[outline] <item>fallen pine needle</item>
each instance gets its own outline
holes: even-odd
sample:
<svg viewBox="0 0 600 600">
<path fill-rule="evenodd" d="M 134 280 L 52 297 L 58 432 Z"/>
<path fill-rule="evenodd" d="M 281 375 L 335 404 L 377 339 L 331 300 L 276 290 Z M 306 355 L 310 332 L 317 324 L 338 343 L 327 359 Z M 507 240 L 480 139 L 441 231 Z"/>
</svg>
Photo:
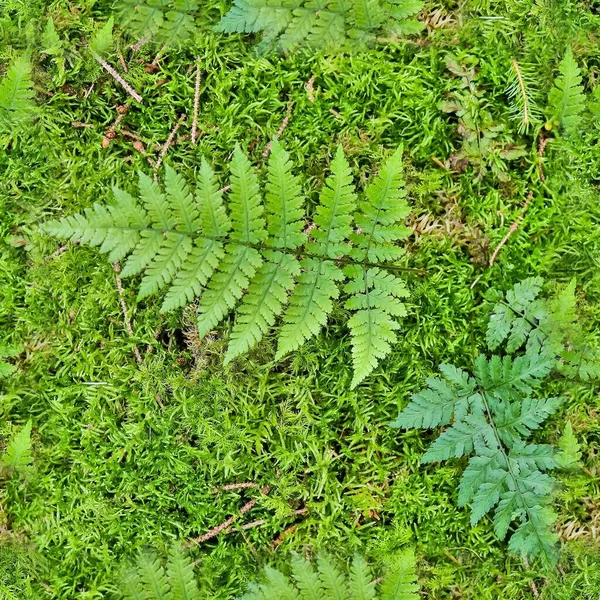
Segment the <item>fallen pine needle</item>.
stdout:
<svg viewBox="0 0 600 600">
<path fill-rule="evenodd" d="M 198 136 L 197 131 L 199 104 L 200 92 L 201 74 L 200 65 L 198 61 L 196 72 L 195 88 L 194 103 L 193 113 L 192 134 L 191 133 L 192 140 L 192 144 L 195 144 Z"/>
<path fill-rule="evenodd" d="M 517 218 L 513 223 L 510 228 L 508 232 L 498 245 L 494 251 L 490 259 L 489 264 L 491 266 L 493 265 L 496 259 L 502 248 L 506 243 L 512 234 L 517 230 L 521 223 L 524 217 L 528 207 L 533 197 L 533 191 L 530 191 L 520 213 Z"/>
<path fill-rule="evenodd" d="M 282 135 L 287 127 L 289 123 L 292 114 L 293 106 L 292 101 L 288 102 L 286 115 L 283 120 L 278 131 L 273 138 L 278 141 Z M 262 156 L 266 158 L 270 155 L 272 148 L 273 142 L 272 140 L 268 144 Z"/>
<path fill-rule="evenodd" d="M 161 150 L 160 154 L 155 166 L 155 171 L 158 171 L 166 155 L 169 148 L 173 142 L 178 130 L 185 119 L 187 115 L 182 114 L 169 135 L 166 142 Z"/>
<path fill-rule="evenodd" d="M 129 318 L 127 308 L 124 297 L 122 282 L 119 275 L 121 269 L 120 264 L 117 260 L 113 265 L 115 273 L 116 284 L 125 324 L 130 337 L 133 337 L 134 335 L 130 319 Z M 136 360 L 139 364 L 143 361 L 137 345 L 133 344 L 133 349 Z"/>
</svg>

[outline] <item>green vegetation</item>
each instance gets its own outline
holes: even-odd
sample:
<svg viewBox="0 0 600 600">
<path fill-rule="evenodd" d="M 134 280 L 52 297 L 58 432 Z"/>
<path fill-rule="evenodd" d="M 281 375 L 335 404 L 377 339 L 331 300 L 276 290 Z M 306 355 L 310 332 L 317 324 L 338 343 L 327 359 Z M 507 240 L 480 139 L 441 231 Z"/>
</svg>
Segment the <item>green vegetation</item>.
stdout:
<svg viewBox="0 0 600 600">
<path fill-rule="evenodd" d="M 116 600 L 124 596 L 177 598 L 312 597 L 324 560 L 356 594 L 382 599 L 403 593 L 427 599 L 596 600 L 600 594 L 599 373 L 600 239 L 600 53 L 597 6 L 589 0 L 529 0 L 404 3 L 364 2 L 328 2 L 265 2 L 264 21 L 225 34 L 227 19 L 254 2 L 154 0 L 3 0 L 0 11 L 0 598 L 24 600 Z M 303 16 L 307 24 L 331 17 L 340 27 L 302 38 L 294 28 Z M 422 398 L 432 409 L 427 421 L 403 422 Z M 233 256 L 255 256 L 229 283 Z M 368 28 L 357 24 L 360 6 L 373 18 Z M 380 18 L 392 6 L 398 18 Z M 400 429 L 388 426 L 400 414 Z"/>
</svg>

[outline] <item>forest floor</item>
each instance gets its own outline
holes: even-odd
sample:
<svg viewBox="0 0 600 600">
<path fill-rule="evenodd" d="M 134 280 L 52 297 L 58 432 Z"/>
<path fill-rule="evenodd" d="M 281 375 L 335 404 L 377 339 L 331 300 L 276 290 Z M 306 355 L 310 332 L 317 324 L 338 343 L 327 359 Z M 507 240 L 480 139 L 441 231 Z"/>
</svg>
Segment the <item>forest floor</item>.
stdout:
<svg viewBox="0 0 600 600">
<path fill-rule="evenodd" d="M 190 546 L 197 577 L 207 597 L 225 599 L 240 595 L 264 564 L 284 565 L 291 552 L 321 548 L 346 557 L 359 550 L 375 562 L 404 547 L 415 547 L 423 598 L 438 599 L 598 598 L 600 594 L 600 400 L 596 383 L 580 382 L 561 390 L 568 400 L 539 436 L 555 444 L 569 419 L 583 450 L 582 470 L 560 474 L 554 504 L 562 547 L 560 569 L 550 574 L 534 561 L 527 565 L 496 538 L 488 518 L 471 527 L 468 510 L 456 504 L 457 483 L 466 463 L 462 459 L 424 466 L 420 461 L 433 433 L 395 430 L 387 426 L 443 361 L 467 367 L 485 346 L 489 288 L 505 290 L 526 277 L 542 275 L 550 292 L 576 278 L 583 325 L 599 348 L 600 300 L 600 120 L 589 111 L 570 137 L 539 126 L 520 132 L 506 91 L 514 59 L 521 64 L 542 111 L 566 48 L 571 45 L 590 100 L 600 74 L 599 5 L 589 0 L 428 2 L 420 17 L 427 29 L 414 39 L 383 42 L 365 52 L 260 56 L 248 36 L 218 34 L 211 29 L 229 3 L 212 0 L 201 10 L 196 36 L 181 48 L 148 44 L 132 50 L 132 39 L 116 29 L 117 48 L 109 60 L 144 100 L 139 104 L 86 52 L 83 42 L 112 14 L 109 1 L 5 0 L 0 4 L 0 71 L 40 38 L 50 17 L 63 44 L 64 71 L 55 56 L 34 51 L 34 83 L 39 112 L 29 129 L 0 139 L 0 342 L 20 347 L 12 376 L 0 382 L 0 440 L 8 440 L 31 418 L 35 474 L 0 483 L 0 598 L 89 599 L 114 597 L 120 573 L 143 548 L 165 549 L 173 540 L 196 540 L 235 515 L 235 526 Z M 135 192 L 137 169 L 149 173 L 178 123 L 164 158 L 191 182 L 203 155 L 222 173 L 237 142 L 260 165 L 268 143 L 276 133 L 298 166 L 313 205 L 336 148 L 341 143 L 360 188 L 391 150 L 403 143 L 410 216 L 406 280 L 411 293 L 397 344 L 368 379 L 351 391 L 351 360 L 344 308 L 337 306 L 322 333 L 282 361 L 275 361 L 272 335 L 247 356 L 222 365 L 231 321 L 204 339 L 198 337 L 193 306 L 162 315 L 158 296 L 136 301 L 136 286 L 94 249 L 58 242 L 38 231 L 41 223 L 111 199 L 111 185 Z M 197 144 L 191 142 L 197 69 L 201 72 Z M 475 129 L 458 123 L 456 110 L 475 115 Z M 491 262 L 495 250 L 517 221 L 509 238 Z"/>
</svg>

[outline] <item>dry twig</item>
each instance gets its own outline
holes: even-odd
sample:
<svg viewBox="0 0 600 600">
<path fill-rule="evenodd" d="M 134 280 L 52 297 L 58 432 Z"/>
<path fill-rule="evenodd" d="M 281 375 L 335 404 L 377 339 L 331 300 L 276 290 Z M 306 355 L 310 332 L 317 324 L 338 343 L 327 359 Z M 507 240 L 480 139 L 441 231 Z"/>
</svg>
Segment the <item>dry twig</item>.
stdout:
<svg viewBox="0 0 600 600">
<path fill-rule="evenodd" d="M 195 144 L 197 139 L 197 128 L 198 120 L 199 104 L 200 92 L 201 74 L 200 65 L 198 61 L 196 71 L 195 92 L 194 99 L 193 118 L 191 138 L 192 140 L 192 144 Z"/>
<path fill-rule="evenodd" d="M 169 148 L 172 144 L 176 134 L 181 125 L 184 121 L 187 115 L 182 114 L 169 135 L 166 142 L 163 147 L 161 151 L 158 159 L 155 165 L 155 173 L 159 169 L 164 159 Z"/>
<path fill-rule="evenodd" d="M 286 115 L 283 120 L 278 131 L 273 138 L 278 141 L 282 135 L 287 127 L 289 123 L 292 113 L 293 108 L 293 104 L 290 100 L 287 106 L 287 110 Z M 273 141 L 271 140 L 267 145 L 266 149 L 263 153 L 263 157 L 267 158 L 270 154 L 272 149 Z"/>
<path fill-rule="evenodd" d="M 259 498 L 254 498 L 245 504 L 240 510 L 238 515 L 233 515 L 220 524 L 213 528 L 211 530 L 199 537 L 191 540 L 185 543 L 183 547 L 189 547 L 193 545 L 202 543 L 216 536 L 225 530 L 226 530 L 241 516 L 251 510 L 257 502 Z M 262 494 L 266 494 L 271 490 L 268 486 L 261 489 Z"/>
<path fill-rule="evenodd" d="M 528 207 L 530 203 L 533 198 L 533 191 L 530 191 L 525 202 L 524 203 L 522 209 L 517 218 L 513 223 L 510 228 L 508 232 L 498 245 L 494 251 L 491 257 L 489 262 L 489 266 L 493 265 L 496 259 L 502 248 L 506 243 L 512 234 L 517 230 L 521 223 L 524 217 Z"/>
<path fill-rule="evenodd" d="M 126 327 L 130 337 L 134 337 L 132 326 L 128 314 L 127 307 L 125 302 L 121 279 L 120 279 L 119 275 L 121 268 L 120 264 L 118 261 L 113 264 L 115 275 L 117 289 Z M 133 344 L 133 349 L 136 360 L 138 364 L 142 362 L 142 358 L 137 345 Z"/>
</svg>

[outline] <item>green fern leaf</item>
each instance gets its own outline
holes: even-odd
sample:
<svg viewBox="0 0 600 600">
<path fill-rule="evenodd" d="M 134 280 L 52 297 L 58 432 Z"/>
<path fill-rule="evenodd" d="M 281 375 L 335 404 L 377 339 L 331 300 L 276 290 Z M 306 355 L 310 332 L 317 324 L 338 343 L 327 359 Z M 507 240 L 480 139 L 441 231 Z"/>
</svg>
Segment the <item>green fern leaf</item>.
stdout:
<svg viewBox="0 0 600 600">
<path fill-rule="evenodd" d="M 451 423 L 453 415 L 460 419 L 465 417 L 469 405 L 473 405 L 477 398 L 475 381 L 464 371 L 453 366 L 444 364 L 439 367 L 446 378 L 429 378 L 425 381 L 429 387 L 411 396 L 411 401 L 390 426 L 397 428 L 421 428 L 428 429 Z"/>
<path fill-rule="evenodd" d="M 484 441 L 489 444 L 493 445 L 495 441 L 494 431 L 483 417 L 471 415 L 466 417 L 465 421 L 455 422 L 452 426 L 442 433 L 430 447 L 423 457 L 421 462 L 425 463 L 446 460 L 451 457 L 459 457 L 472 452 L 476 445 L 484 446 Z"/>
<path fill-rule="evenodd" d="M 521 402 L 505 402 L 497 406 L 496 415 L 496 425 L 499 436 L 506 445 L 510 447 L 520 441 L 522 437 L 526 437 L 551 415 L 555 413 L 562 404 L 563 398 L 534 399 L 525 397 Z"/>
<path fill-rule="evenodd" d="M 572 469 L 581 461 L 582 457 L 581 448 L 573 431 L 572 425 L 570 421 L 567 421 L 558 444 L 560 451 L 556 456 L 556 461 L 561 468 L 566 469 Z"/>
<path fill-rule="evenodd" d="M 25 473 L 32 464 L 33 460 L 31 452 L 32 446 L 31 438 L 32 424 L 30 419 L 26 424 L 9 442 L 5 452 L 0 459 L 0 465 L 10 473 L 17 472 Z"/>
<path fill-rule="evenodd" d="M 352 389 L 373 371 L 380 359 L 388 355 L 396 339 L 395 331 L 400 327 L 396 319 L 406 315 L 406 307 L 398 300 L 409 295 L 404 282 L 378 268 L 369 269 L 352 266 L 344 270 L 350 281 L 345 287 L 346 292 L 353 295 L 346 303 L 346 307 L 357 312 L 349 321 L 352 343 L 354 377 L 351 384 Z M 364 262 L 380 262 L 395 261 L 403 255 L 403 249 L 394 244 L 410 235 L 411 230 L 399 224 L 409 215 L 410 209 L 405 201 L 404 182 L 402 174 L 402 150 L 400 147 L 384 164 L 378 176 L 367 188 L 365 193 L 366 201 L 360 204 L 360 212 L 354 216 L 359 233 L 349 235 L 353 245 L 349 255 L 356 260 Z"/>
<path fill-rule="evenodd" d="M 138 571 L 144 592 L 145 596 L 150 600 L 171 600 L 170 587 L 169 580 L 159 558 L 153 554 L 142 554 L 138 561 Z"/>
<path fill-rule="evenodd" d="M 268 251 L 263 254 L 267 260 L 258 270 L 238 311 L 225 360 L 225 364 L 250 349 L 259 342 L 281 313 L 287 301 L 288 293 L 294 288 L 295 278 L 300 274 L 300 264 L 294 256 L 277 251 Z M 266 202 L 269 237 L 266 244 L 271 247 L 293 250 L 302 245 L 307 237 L 302 232 L 303 200 L 298 179 L 291 172 L 292 164 L 287 153 L 276 140 L 272 146 L 272 150 L 269 162 Z"/>
<path fill-rule="evenodd" d="M 202 337 L 217 325 L 237 303 L 253 277 L 263 262 L 260 253 L 247 245 L 261 243 L 267 235 L 259 186 L 251 164 L 237 145 L 231 166 L 231 182 L 230 209 L 232 225 L 231 239 L 241 244 L 229 244 L 225 250 L 225 257 L 217 272 L 212 278 L 205 293 L 202 297 L 198 309 L 198 334 Z"/>
<path fill-rule="evenodd" d="M 166 572 L 170 582 L 171 590 L 171 600 L 200 600 L 200 594 L 195 580 L 193 564 L 189 556 L 182 551 L 179 544 L 175 544 L 170 547 L 167 565 Z"/>
<path fill-rule="evenodd" d="M 297 587 L 300 592 L 300 600 L 323 600 L 323 592 L 318 574 L 314 570 L 309 562 L 298 554 L 294 554 L 291 561 L 293 578 Z"/>
<path fill-rule="evenodd" d="M 586 101 L 583 91 L 582 80 L 580 70 L 574 58 L 571 47 L 568 47 L 564 57 L 559 66 L 560 75 L 556 79 L 548 97 L 549 111 L 549 119 L 551 123 L 557 122 L 566 133 L 572 133 L 582 120 L 582 113 L 585 109 Z"/>
<path fill-rule="evenodd" d="M 219 188 L 214 172 L 204 158 L 201 164 L 199 176 L 199 183 L 196 200 L 199 206 L 199 212 L 197 216 L 191 215 L 195 222 L 199 221 L 201 233 L 207 237 L 194 239 L 194 245 L 190 252 L 189 258 L 173 282 L 165 298 L 160 312 L 166 312 L 192 301 L 194 297 L 199 296 L 203 288 L 211 277 L 224 255 L 223 244 L 220 240 L 225 238 L 230 230 L 231 224 L 223 205 L 222 194 Z"/>
<path fill-rule="evenodd" d="M 334 562 L 332 558 L 326 555 L 321 555 L 317 557 L 318 571 L 323 590 L 323 596 L 324 600 L 348 600 L 348 591 L 346 578 L 344 574 Z"/>
<path fill-rule="evenodd" d="M 469 463 L 462 475 L 459 486 L 458 502 L 459 506 L 464 506 L 472 500 L 481 486 L 491 478 L 491 472 L 498 469 L 497 454 L 496 450 L 483 447 L 477 456 L 470 458 Z"/>
<path fill-rule="evenodd" d="M 99 56 L 102 56 L 108 53 L 113 47 L 114 43 L 112 31 L 114 26 L 114 19 L 112 16 L 91 38 L 89 45 L 90 50 L 95 54 Z"/>
<path fill-rule="evenodd" d="M 96 204 L 79 214 L 46 223 L 41 227 L 48 234 L 100 248 L 112 262 L 123 261 L 122 278 L 142 275 L 137 298 L 142 299 L 164 290 L 162 313 L 198 299 L 198 330 L 201 337 L 217 326 L 233 309 L 236 313 L 225 363 L 256 345 L 284 312 L 278 342 L 277 359 L 320 332 L 339 297 L 341 284 L 349 277 L 345 307 L 355 313 L 349 321 L 352 335 L 355 370 L 353 386 L 369 374 L 392 347 L 399 318 L 407 314 L 403 299 L 409 294 L 403 281 L 387 271 L 386 262 L 395 261 L 402 251 L 396 244 L 406 236 L 406 229 L 397 223 L 408 214 L 402 186 L 400 151 L 396 152 L 366 191 L 366 197 L 355 217 L 368 231 L 353 231 L 357 197 L 350 168 L 340 146 L 314 212 L 310 240 L 303 231 L 303 192 L 288 155 L 275 140 L 268 164 L 264 213 L 259 180 L 245 154 L 237 146 L 231 166 L 231 182 L 227 213 L 215 174 L 204 159 L 200 166 L 195 197 L 183 178 L 167 165 L 165 169 L 164 190 L 145 174 L 139 173 L 139 199 L 115 187 L 113 204 Z M 454 407 L 458 418 L 463 413 L 468 398 L 461 398 Z"/>
<path fill-rule="evenodd" d="M 288 52 L 304 46 L 319 50 L 339 49 L 348 46 L 362 46 L 373 42 L 380 31 L 393 33 L 406 25 L 406 33 L 416 33 L 422 29 L 422 25 L 406 19 L 421 10 L 422 3 L 408 0 L 329 0 L 234 0 L 233 6 L 217 26 L 217 31 L 228 33 L 262 33 L 262 40 L 259 45 L 259 51 L 277 50 L 281 52 Z"/>
<path fill-rule="evenodd" d="M 171 45 L 180 44 L 190 38 L 196 29 L 194 15 L 199 7 L 197 0 L 119 0 L 116 9 L 121 23 L 138 38 L 148 40 L 153 39 L 162 43 L 167 43 Z"/>
<path fill-rule="evenodd" d="M 505 490 L 506 483 L 509 473 L 501 469 L 494 469 L 489 472 L 485 482 L 480 485 L 474 494 L 471 511 L 471 525 L 474 526 L 499 502 L 501 495 Z"/>
<path fill-rule="evenodd" d="M 371 571 L 365 559 L 359 555 L 355 555 L 352 563 L 348 580 L 348 589 L 350 593 L 350 597 L 354 600 L 374 600 L 376 596 L 376 586 L 371 574 Z"/>
<path fill-rule="evenodd" d="M 34 95 L 31 76 L 32 68 L 28 57 L 24 55 L 15 60 L 9 68 L 5 78 L 0 83 L 0 131 L 9 131 L 28 120 L 33 114 L 35 105 L 33 101 Z"/>
<path fill-rule="evenodd" d="M 306 258 L 300 261 L 303 272 L 298 279 L 298 283 L 291 295 L 288 308 L 284 314 L 276 358 L 278 359 L 301 345 L 308 339 L 317 334 L 327 321 L 327 317 L 333 308 L 332 300 L 339 296 L 338 282 L 343 281 L 345 277 L 341 269 L 334 264 L 323 259 L 334 259 L 347 255 L 350 249 L 346 241 L 351 232 L 352 214 L 356 204 L 356 195 L 353 188 L 351 170 L 339 145 L 331 169 L 333 174 L 326 180 L 314 218 L 314 222 L 317 227 L 312 233 L 312 240 L 306 244 L 307 251 L 317 258 Z"/>
<path fill-rule="evenodd" d="M 542 289 L 543 281 L 542 277 L 533 277 L 520 282 L 507 292 L 505 301 L 498 302 L 494 307 L 488 323 L 486 335 L 486 340 L 490 350 L 495 350 L 512 334 L 509 352 L 514 351 L 522 346 L 526 340 L 519 341 L 523 335 L 523 329 L 531 328 L 536 316 L 536 310 L 531 310 L 532 304 L 538 297 Z M 517 333 L 511 333 L 516 329 Z"/>
<path fill-rule="evenodd" d="M 419 596 L 418 593 L 419 587 L 417 583 L 416 564 L 416 559 L 412 550 L 407 550 L 396 554 L 388 568 L 381 584 L 380 591 L 381 600 L 418 600 Z"/>
<path fill-rule="evenodd" d="M 149 600 L 144 591 L 143 585 L 137 571 L 133 571 L 126 574 L 123 578 L 121 582 L 120 590 L 126 600 Z"/>
<path fill-rule="evenodd" d="M 521 523 L 509 541 L 509 548 L 513 553 L 531 557 L 541 556 L 546 564 L 551 564 L 555 562 L 557 554 L 556 545 L 558 537 L 551 529 L 556 519 L 556 515 L 550 508 L 537 505 L 528 508 L 528 520 Z"/>
</svg>

